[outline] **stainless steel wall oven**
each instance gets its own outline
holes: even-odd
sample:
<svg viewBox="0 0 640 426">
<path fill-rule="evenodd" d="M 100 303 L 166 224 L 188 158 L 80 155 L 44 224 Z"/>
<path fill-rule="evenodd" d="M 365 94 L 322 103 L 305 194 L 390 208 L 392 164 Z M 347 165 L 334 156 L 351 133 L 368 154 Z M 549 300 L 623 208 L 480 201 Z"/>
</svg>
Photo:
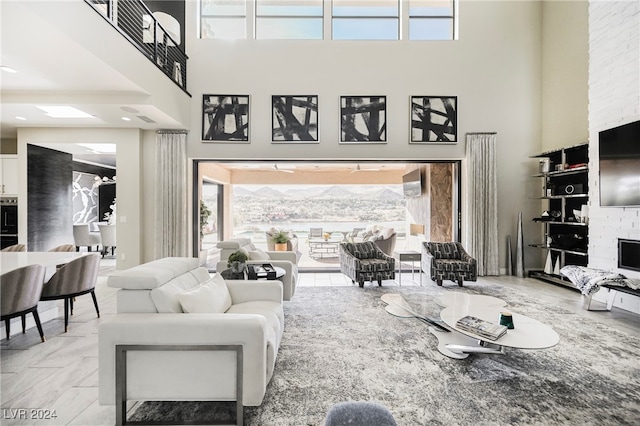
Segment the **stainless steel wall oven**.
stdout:
<svg viewBox="0 0 640 426">
<path fill-rule="evenodd" d="M 0 249 L 13 245 L 18 243 L 18 205 L 16 197 L 0 197 Z"/>
</svg>

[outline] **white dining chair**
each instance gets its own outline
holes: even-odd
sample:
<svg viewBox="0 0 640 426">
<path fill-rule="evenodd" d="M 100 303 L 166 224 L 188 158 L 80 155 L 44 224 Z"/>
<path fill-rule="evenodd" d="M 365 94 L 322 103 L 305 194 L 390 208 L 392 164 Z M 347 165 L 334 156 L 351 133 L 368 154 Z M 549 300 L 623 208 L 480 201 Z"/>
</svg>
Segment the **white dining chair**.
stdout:
<svg viewBox="0 0 640 426">
<path fill-rule="evenodd" d="M 111 250 L 111 255 L 113 256 L 115 251 L 116 245 L 116 225 L 109 225 L 99 224 L 98 227 L 99 228 L 102 245 L 102 256 L 104 257 L 109 249 Z"/>
<path fill-rule="evenodd" d="M 93 247 L 96 247 L 96 251 L 98 251 L 101 240 L 99 233 L 91 233 L 89 229 L 89 224 L 81 224 L 73 225 L 73 231 L 74 243 L 76 247 L 76 251 L 80 251 L 80 247 L 85 247 L 86 245 L 88 251 L 91 252 Z"/>
</svg>

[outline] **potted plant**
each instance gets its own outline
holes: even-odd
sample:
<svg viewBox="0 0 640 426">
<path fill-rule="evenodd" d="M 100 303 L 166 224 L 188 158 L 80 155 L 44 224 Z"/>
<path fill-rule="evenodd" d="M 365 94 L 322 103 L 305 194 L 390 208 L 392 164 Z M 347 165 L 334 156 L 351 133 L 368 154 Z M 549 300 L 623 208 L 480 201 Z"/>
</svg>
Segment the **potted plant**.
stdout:
<svg viewBox="0 0 640 426">
<path fill-rule="evenodd" d="M 274 249 L 277 251 L 287 251 L 287 244 L 290 240 L 289 233 L 283 230 L 279 230 L 272 234 L 271 238 L 274 244 Z"/>
<path fill-rule="evenodd" d="M 207 227 L 209 218 L 212 214 L 212 212 L 202 199 L 200 202 L 200 216 L 199 220 L 200 228 L 200 244 L 201 248 L 199 252 L 199 257 L 200 265 L 205 265 L 207 261 L 208 257 L 208 249 L 203 249 L 202 244 L 202 240 L 204 236 L 205 230 Z"/>
<path fill-rule="evenodd" d="M 202 238 L 204 235 L 204 231 L 212 212 L 206 205 L 203 200 L 200 200 L 200 237 Z"/>
<path fill-rule="evenodd" d="M 230 254 L 227 262 L 227 266 L 231 269 L 233 273 L 241 273 L 244 271 L 246 264 L 247 259 L 248 261 L 248 254 L 242 250 L 238 250 Z"/>
</svg>

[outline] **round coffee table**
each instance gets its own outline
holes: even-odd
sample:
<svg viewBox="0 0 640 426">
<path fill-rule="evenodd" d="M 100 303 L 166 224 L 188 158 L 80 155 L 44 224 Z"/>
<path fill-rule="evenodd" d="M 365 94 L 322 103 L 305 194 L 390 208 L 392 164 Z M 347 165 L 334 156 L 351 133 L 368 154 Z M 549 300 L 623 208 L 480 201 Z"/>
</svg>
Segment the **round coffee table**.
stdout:
<svg viewBox="0 0 640 426">
<path fill-rule="evenodd" d="M 451 328 L 451 332 L 441 332 L 430 326 L 430 332 L 438 338 L 439 342 L 438 348 L 440 352 L 447 356 L 458 359 L 464 359 L 471 353 L 479 353 L 500 354 L 504 353 L 504 347 L 508 347 L 520 349 L 543 349 L 555 346 L 559 341 L 559 335 L 549 326 L 527 316 L 512 312 L 514 329 L 508 330 L 505 335 L 494 341 L 488 340 L 471 332 L 457 328 L 456 323 L 459 319 L 469 315 L 494 323 L 499 323 L 499 316 L 506 303 L 496 298 L 487 299 L 487 296 L 465 294 L 461 295 L 456 294 L 439 300 L 449 305 L 440 312 L 441 319 Z"/>
</svg>

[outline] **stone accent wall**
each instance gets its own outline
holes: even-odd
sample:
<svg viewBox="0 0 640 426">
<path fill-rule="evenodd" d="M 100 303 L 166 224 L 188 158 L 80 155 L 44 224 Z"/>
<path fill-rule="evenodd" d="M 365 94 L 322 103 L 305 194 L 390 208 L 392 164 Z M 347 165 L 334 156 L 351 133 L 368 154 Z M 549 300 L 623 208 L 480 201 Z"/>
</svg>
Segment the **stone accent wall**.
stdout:
<svg viewBox="0 0 640 426">
<path fill-rule="evenodd" d="M 640 239 L 640 208 L 600 208 L 599 202 L 598 135 L 600 131 L 635 121 L 640 120 L 640 3 L 636 1 L 589 1 L 589 152 L 590 162 L 589 179 L 590 183 L 589 240 L 589 267 L 617 270 L 617 238 Z M 640 313 L 640 298 L 618 295 L 615 302 L 620 307 Z M 629 277 L 640 278 L 640 273 L 626 270 L 618 270 Z"/>
<path fill-rule="evenodd" d="M 453 165 L 449 163 L 435 163 L 430 165 L 427 169 L 429 177 L 428 180 L 430 188 L 430 241 L 443 242 L 454 241 L 453 231 L 453 206 L 452 202 L 453 192 Z"/>
</svg>

